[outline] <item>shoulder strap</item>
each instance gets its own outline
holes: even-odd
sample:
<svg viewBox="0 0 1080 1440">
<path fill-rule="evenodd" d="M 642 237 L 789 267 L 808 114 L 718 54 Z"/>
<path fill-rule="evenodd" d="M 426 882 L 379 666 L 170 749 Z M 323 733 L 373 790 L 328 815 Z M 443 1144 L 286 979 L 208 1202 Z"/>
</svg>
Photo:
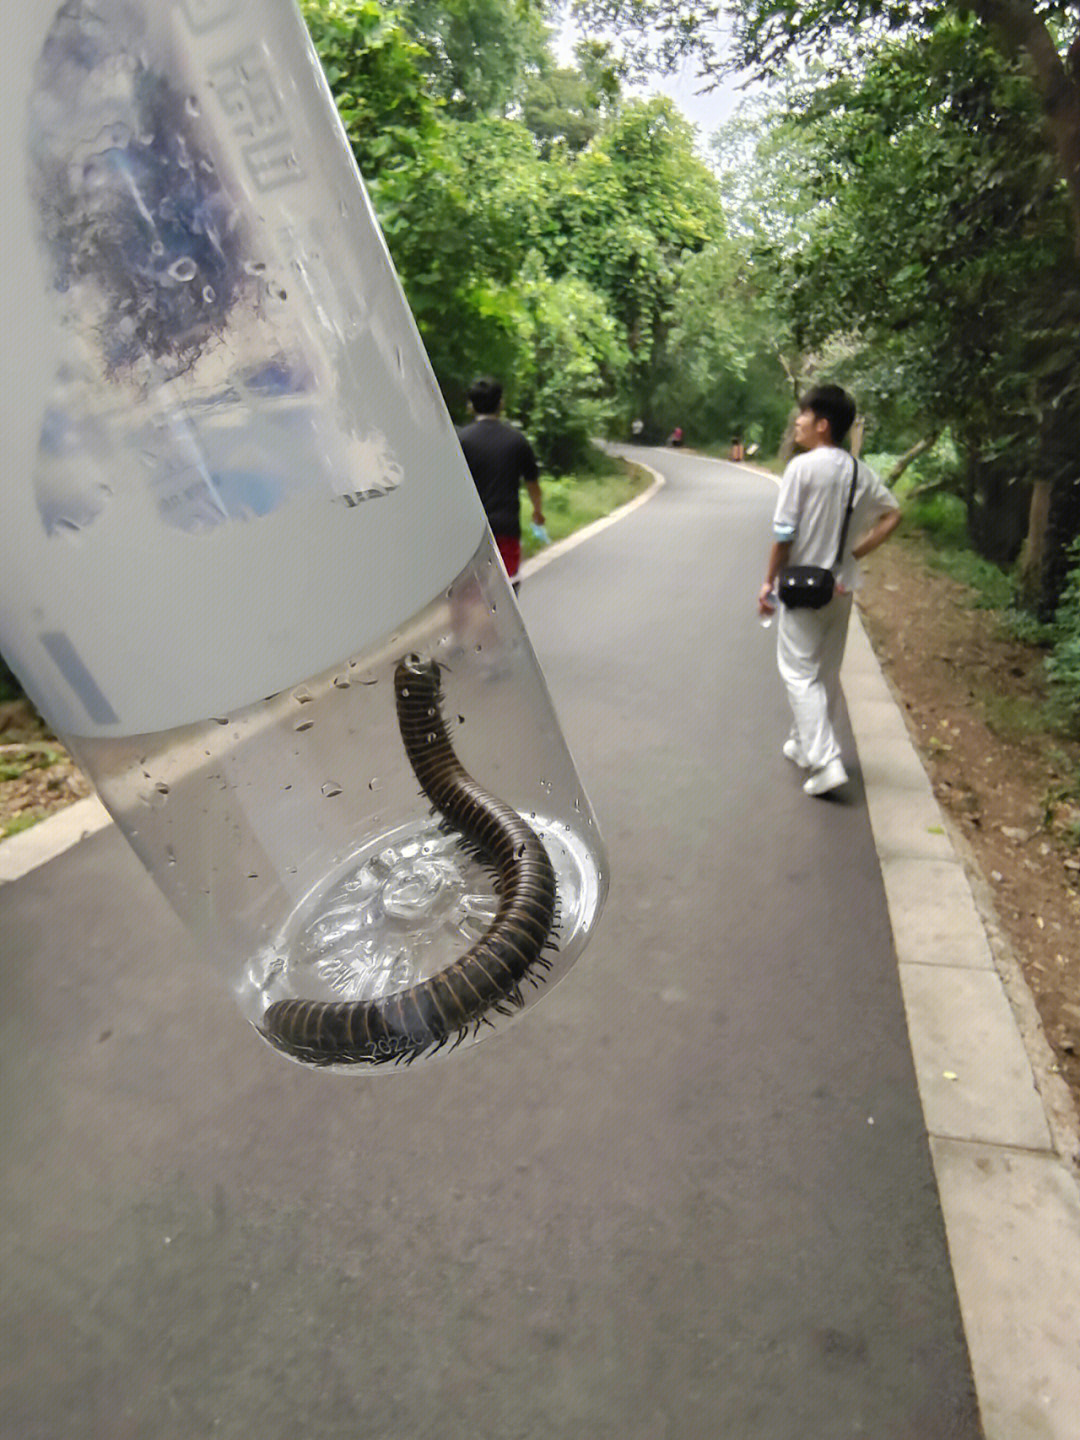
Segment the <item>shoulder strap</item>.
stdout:
<svg viewBox="0 0 1080 1440">
<path fill-rule="evenodd" d="M 842 562 L 847 533 L 854 503 L 858 472 L 858 462 L 852 455 L 852 478 L 838 546 L 837 554 L 832 568 L 836 570 Z"/>
</svg>

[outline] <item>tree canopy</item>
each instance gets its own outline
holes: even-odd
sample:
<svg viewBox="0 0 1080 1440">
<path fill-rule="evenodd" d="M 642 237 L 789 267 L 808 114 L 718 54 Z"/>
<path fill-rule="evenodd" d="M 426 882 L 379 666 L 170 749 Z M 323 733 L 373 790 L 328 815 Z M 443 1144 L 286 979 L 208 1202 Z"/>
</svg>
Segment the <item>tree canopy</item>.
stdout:
<svg viewBox="0 0 1080 1440">
<path fill-rule="evenodd" d="M 1004 565 L 1024 554 L 1022 593 L 1049 614 L 1066 579 L 1069 545 L 1080 528 L 1074 437 L 1080 427 L 1080 160 L 1070 160 L 1079 58 L 1076 6 L 1031 0 L 971 0 L 971 4 L 761 0 L 702 7 L 677 0 L 573 0 L 591 28 L 571 64 L 556 61 L 543 0 L 303 0 L 306 17 L 449 408 L 461 418 L 468 382 L 482 370 L 501 374 L 512 414 L 531 431 L 547 466 L 565 471 L 583 462 L 592 433 L 628 434 L 632 419 L 654 440 L 680 424 L 689 442 L 726 444 L 734 434 L 774 451 L 802 386 L 811 378 L 835 378 L 856 390 L 877 448 L 915 457 L 943 439 L 933 473 L 963 499 L 974 544 Z M 643 65 L 662 66 L 690 53 L 714 77 L 735 65 L 770 83 L 716 139 L 707 161 L 691 128 L 668 100 L 630 98 L 620 79 Z"/>
</svg>

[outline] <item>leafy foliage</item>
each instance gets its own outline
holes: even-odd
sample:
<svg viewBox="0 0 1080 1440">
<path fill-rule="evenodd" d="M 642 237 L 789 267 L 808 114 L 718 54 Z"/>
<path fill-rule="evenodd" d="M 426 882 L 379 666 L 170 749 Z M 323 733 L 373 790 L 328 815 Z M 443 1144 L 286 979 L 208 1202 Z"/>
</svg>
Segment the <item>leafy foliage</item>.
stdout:
<svg viewBox="0 0 1080 1440">
<path fill-rule="evenodd" d="M 1074 540 L 1069 550 L 1070 568 L 1055 619 L 1055 635 L 1052 653 L 1047 662 L 1047 669 L 1056 697 L 1068 716 L 1071 727 L 1080 731 L 1080 540 Z"/>
<path fill-rule="evenodd" d="M 515 0 L 487 0 L 482 6 L 414 0 L 395 11 L 370 0 L 305 0 L 308 21 L 409 301 L 450 408 L 464 418 L 464 395 L 473 374 L 491 370 L 505 380 L 508 406 L 526 425 L 545 463 L 557 471 L 580 464 L 593 433 L 685 391 L 680 370 L 695 363 L 699 390 L 708 381 L 689 337 L 678 355 L 671 351 L 669 337 L 686 265 L 724 234 L 717 178 L 695 153 L 692 130 L 666 99 L 623 103 L 603 45 L 580 46 L 581 69 L 558 68 L 544 50 L 541 11 Z M 727 357 L 722 343 L 711 351 L 717 364 Z M 508 50 L 495 42 L 503 34 L 516 37 Z M 520 115 L 510 113 L 513 96 L 520 98 Z"/>
</svg>

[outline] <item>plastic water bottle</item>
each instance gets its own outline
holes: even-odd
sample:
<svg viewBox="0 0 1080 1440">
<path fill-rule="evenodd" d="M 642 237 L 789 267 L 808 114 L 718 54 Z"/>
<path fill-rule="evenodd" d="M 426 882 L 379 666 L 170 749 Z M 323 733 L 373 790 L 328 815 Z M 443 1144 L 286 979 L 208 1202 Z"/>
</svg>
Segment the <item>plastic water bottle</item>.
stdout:
<svg viewBox="0 0 1080 1440">
<path fill-rule="evenodd" d="M 603 847 L 441 399 L 303 24 L 291 0 L 96 0 L 95 5 L 19 6 L 8 19 L 2 65 L 11 121 L 0 136 L 7 223 L 15 240 L 2 299 L 7 346 L 0 395 L 9 477 L 0 491 L 0 647 L 34 701 L 69 746 L 149 872 L 238 996 L 243 1015 L 286 1055 L 323 1067 L 426 1058 L 502 1026 L 572 966 L 598 918 L 607 885 Z M 439 809 L 432 756 L 457 775 Z M 542 850 L 510 843 L 520 819 Z"/>
</svg>

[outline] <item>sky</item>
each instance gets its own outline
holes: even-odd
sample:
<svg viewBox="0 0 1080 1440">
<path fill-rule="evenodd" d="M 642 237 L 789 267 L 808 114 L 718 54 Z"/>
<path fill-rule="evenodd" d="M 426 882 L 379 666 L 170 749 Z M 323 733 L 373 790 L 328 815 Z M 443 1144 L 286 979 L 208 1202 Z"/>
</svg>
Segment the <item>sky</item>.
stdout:
<svg viewBox="0 0 1080 1440">
<path fill-rule="evenodd" d="M 709 93 L 700 93 L 703 83 L 690 66 L 685 64 L 681 71 L 671 76 L 654 79 L 648 87 L 647 93 L 663 93 L 671 98 L 688 121 L 699 129 L 699 144 L 706 147 L 713 132 L 731 116 L 743 95 L 731 80 L 723 80 Z"/>
<path fill-rule="evenodd" d="M 707 93 L 702 93 L 704 84 L 689 61 L 674 75 L 652 78 L 645 87 L 629 87 L 630 93 L 650 95 L 661 93 L 672 99 L 685 118 L 697 128 L 699 149 L 705 158 L 709 158 L 709 144 L 711 136 L 734 112 L 745 92 L 740 89 L 737 80 L 726 78 Z M 578 33 L 570 21 L 563 25 L 557 40 L 556 52 L 561 62 L 572 63 L 574 46 Z"/>
</svg>

